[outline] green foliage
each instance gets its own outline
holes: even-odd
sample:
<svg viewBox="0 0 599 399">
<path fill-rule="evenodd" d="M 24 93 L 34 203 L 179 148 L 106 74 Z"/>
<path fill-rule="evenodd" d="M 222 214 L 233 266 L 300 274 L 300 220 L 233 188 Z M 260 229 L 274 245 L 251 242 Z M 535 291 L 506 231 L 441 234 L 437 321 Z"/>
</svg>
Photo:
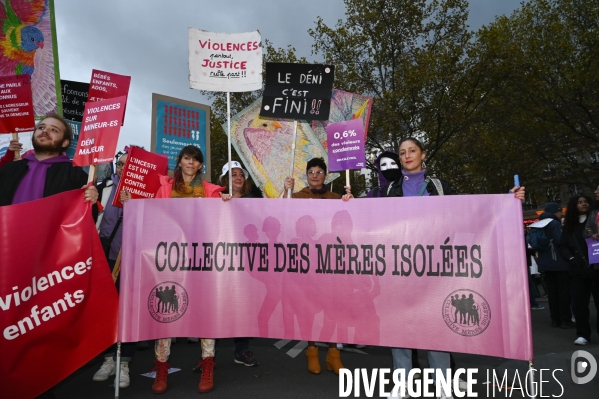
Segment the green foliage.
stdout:
<svg viewBox="0 0 599 399">
<path fill-rule="evenodd" d="M 475 64 L 484 68 L 485 72 L 479 85 L 479 90 L 487 99 L 477 111 L 477 121 L 458 135 L 442 151 L 443 166 L 450 169 L 458 182 L 471 192 L 499 192 L 500 187 L 510 183 L 512 174 L 518 173 L 537 199 L 547 187 L 562 184 L 574 184 L 585 186 L 588 191 L 596 185 L 598 164 L 591 159 L 590 152 L 597 150 L 599 142 L 598 114 L 599 110 L 599 7 L 594 0 L 532 0 L 524 4 L 509 17 L 502 17 L 478 32 L 469 55 Z"/>
<path fill-rule="evenodd" d="M 374 100 L 367 144 L 367 153 L 377 153 L 385 149 L 397 150 L 398 141 L 406 137 L 418 137 L 426 144 L 429 159 L 434 159 L 435 155 L 450 138 L 470 123 L 473 112 L 482 101 L 474 89 L 477 83 L 468 72 L 474 68 L 466 54 L 471 45 L 472 34 L 467 29 L 467 2 L 462 0 L 434 1 L 418 0 L 346 0 L 346 20 L 338 22 L 334 28 L 326 25 L 322 19 L 318 19 L 315 28 L 308 31 L 314 39 L 313 51 L 324 56 L 326 61 L 336 65 L 336 88 L 371 96 Z"/>
</svg>

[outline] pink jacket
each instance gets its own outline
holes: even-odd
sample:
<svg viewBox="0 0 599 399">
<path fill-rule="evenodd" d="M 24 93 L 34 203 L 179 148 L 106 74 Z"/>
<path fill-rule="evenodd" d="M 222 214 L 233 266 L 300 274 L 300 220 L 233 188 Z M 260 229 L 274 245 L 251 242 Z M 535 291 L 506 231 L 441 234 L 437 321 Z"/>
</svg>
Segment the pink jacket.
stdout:
<svg viewBox="0 0 599 399">
<path fill-rule="evenodd" d="M 160 180 L 161 186 L 157 192 L 156 198 L 170 198 L 174 179 L 164 175 L 160 175 Z M 225 188 L 205 181 L 202 181 L 206 195 L 206 198 L 220 198 L 219 193 L 225 190 Z"/>
</svg>

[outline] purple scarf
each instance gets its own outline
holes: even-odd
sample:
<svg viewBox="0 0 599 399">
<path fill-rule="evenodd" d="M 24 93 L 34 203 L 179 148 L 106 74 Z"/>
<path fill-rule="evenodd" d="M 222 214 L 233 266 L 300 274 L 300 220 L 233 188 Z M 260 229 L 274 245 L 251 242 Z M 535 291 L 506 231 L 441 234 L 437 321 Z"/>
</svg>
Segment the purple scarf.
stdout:
<svg viewBox="0 0 599 399">
<path fill-rule="evenodd" d="M 52 164 L 71 161 L 66 155 L 60 155 L 40 161 L 36 158 L 34 154 L 30 153 L 23 158 L 28 160 L 28 170 L 19 184 L 14 196 L 12 203 L 13 205 L 31 201 L 43 198 L 47 170 L 51 167 Z"/>
</svg>

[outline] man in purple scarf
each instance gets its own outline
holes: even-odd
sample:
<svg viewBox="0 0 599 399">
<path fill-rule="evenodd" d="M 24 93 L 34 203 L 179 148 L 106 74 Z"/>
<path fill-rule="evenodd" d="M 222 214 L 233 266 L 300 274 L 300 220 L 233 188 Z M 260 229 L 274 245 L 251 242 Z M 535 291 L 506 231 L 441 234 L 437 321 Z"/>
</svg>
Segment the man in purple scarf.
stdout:
<svg viewBox="0 0 599 399">
<path fill-rule="evenodd" d="M 13 205 L 35 200 L 66 191 L 83 188 L 84 200 L 95 204 L 98 197 L 98 190 L 93 186 L 87 186 L 87 174 L 82 168 L 73 166 L 70 160 L 63 154 L 73 137 L 72 130 L 66 121 L 60 115 L 52 114 L 43 119 L 36 127 L 32 139 L 34 151 L 20 160 L 8 163 L 0 168 L 0 206 Z"/>
</svg>

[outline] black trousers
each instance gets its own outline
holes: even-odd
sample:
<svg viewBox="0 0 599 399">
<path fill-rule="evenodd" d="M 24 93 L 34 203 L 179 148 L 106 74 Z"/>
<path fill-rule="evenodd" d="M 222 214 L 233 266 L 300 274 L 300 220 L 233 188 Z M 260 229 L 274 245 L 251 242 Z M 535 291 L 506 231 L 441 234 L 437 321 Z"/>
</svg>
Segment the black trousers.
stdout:
<svg viewBox="0 0 599 399">
<path fill-rule="evenodd" d="M 575 276 L 571 277 L 572 283 L 573 308 L 576 321 L 577 336 L 582 337 L 590 342 L 591 331 L 590 322 L 590 297 L 593 296 L 595 309 L 597 313 L 597 332 L 599 332 L 599 270 L 592 270 L 592 275 L 586 276 Z"/>
<path fill-rule="evenodd" d="M 570 280 L 568 271 L 545 271 L 545 281 L 548 291 L 548 301 L 550 313 L 552 321 L 558 324 L 564 323 L 571 320 L 570 297 Z"/>
</svg>

